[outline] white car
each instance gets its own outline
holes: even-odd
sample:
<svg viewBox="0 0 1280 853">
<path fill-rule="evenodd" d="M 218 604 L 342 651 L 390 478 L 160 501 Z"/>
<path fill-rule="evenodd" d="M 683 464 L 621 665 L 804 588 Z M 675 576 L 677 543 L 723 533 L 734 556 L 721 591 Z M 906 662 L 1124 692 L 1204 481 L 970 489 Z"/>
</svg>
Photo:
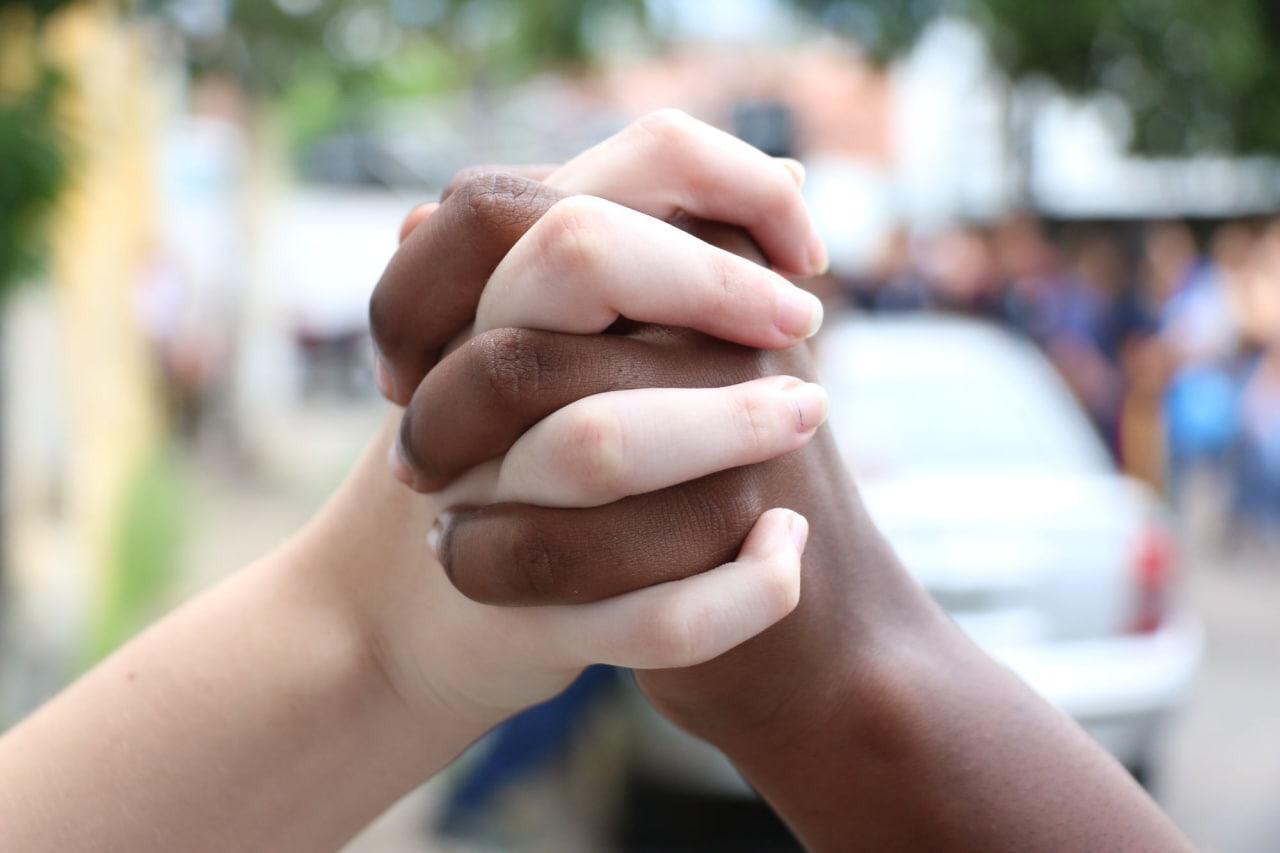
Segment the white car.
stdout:
<svg viewBox="0 0 1280 853">
<path fill-rule="evenodd" d="M 1160 502 L 1145 486 L 1119 473 L 1076 401 L 1052 367 L 1033 346 L 996 327 L 974 321 L 918 315 L 849 319 L 831 324 L 819 341 L 819 374 L 831 397 L 830 424 L 871 514 L 911 572 L 972 637 L 1083 726 L 1141 779 L 1149 774 L 1162 722 L 1189 694 L 1203 645 L 1199 623 L 1179 605 L 1175 543 Z M 660 721 L 656 714 L 641 715 L 639 759 L 644 772 L 678 785 L 703 790 L 746 790 L 726 761 Z"/>
</svg>

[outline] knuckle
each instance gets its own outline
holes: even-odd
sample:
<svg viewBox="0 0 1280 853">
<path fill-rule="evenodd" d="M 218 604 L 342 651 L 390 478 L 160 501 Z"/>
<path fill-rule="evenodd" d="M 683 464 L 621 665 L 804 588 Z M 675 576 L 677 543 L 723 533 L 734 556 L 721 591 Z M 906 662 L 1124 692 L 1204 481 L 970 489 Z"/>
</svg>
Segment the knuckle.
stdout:
<svg viewBox="0 0 1280 853">
<path fill-rule="evenodd" d="M 747 450 L 758 454 L 764 452 L 771 446 L 775 421 L 773 407 L 759 394 L 753 390 L 743 389 L 735 392 L 732 398 L 736 416 L 735 420 L 740 424 L 742 441 Z"/>
<path fill-rule="evenodd" d="M 502 195 L 500 188 L 503 179 L 500 173 L 487 171 L 474 171 L 462 178 L 451 196 L 451 200 L 462 208 L 472 220 L 489 218 L 490 214 L 501 204 Z"/>
<path fill-rule="evenodd" d="M 710 254 L 709 268 L 712 290 L 713 310 L 727 310 L 740 300 L 744 289 L 742 277 L 742 267 L 733 256 L 717 252 Z"/>
<path fill-rule="evenodd" d="M 559 467 L 567 479 L 586 497 L 610 496 L 626 481 L 627 469 L 622 425 L 616 413 L 604 406 L 580 404 L 573 412 L 567 413 L 562 438 L 557 449 Z"/>
<path fill-rule="evenodd" d="M 697 121 L 684 111 L 674 108 L 663 108 L 647 114 L 636 121 L 632 126 L 640 134 L 648 140 L 662 147 L 683 147 L 688 141 L 693 132 Z"/>
<path fill-rule="evenodd" d="M 672 596 L 666 600 L 642 630 L 641 642 L 667 667 L 687 666 L 697 662 L 700 650 L 705 642 L 708 620 L 703 612 L 704 608 L 686 601 L 676 596 Z"/>
<path fill-rule="evenodd" d="M 588 275 L 601 266 L 607 246 L 599 206 L 594 199 L 584 196 L 575 196 L 561 200 L 553 205 L 538 223 L 538 252 L 552 268 L 572 268 Z"/>
<path fill-rule="evenodd" d="M 548 600 L 556 594 L 556 580 L 553 558 L 549 544 L 541 531 L 534 524 L 524 524 L 517 529 L 513 537 L 511 563 L 514 576 L 510 582 L 513 588 L 508 592 L 518 601 L 538 602 Z"/>
<path fill-rule="evenodd" d="M 461 168 L 453 174 L 442 193 L 442 198 L 446 199 L 451 196 L 456 194 L 471 180 L 479 176 L 497 170 L 481 165 L 469 165 Z"/>
<path fill-rule="evenodd" d="M 512 221 L 520 217 L 525 206 L 531 202 L 536 194 L 537 183 L 510 173 L 492 170 L 480 170 L 469 175 L 461 181 L 451 197 L 461 206 L 470 227 L 491 227 L 498 223 Z"/>
<path fill-rule="evenodd" d="M 543 368 L 539 348 L 533 343 L 528 332 L 522 329 L 507 328 L 491 331 L 476 339 L 474 344 L 479 354 L 479 360 L 486 385 L 498 400 L 507 404 L 514 404 L 538 392 Z"/>
</svg>

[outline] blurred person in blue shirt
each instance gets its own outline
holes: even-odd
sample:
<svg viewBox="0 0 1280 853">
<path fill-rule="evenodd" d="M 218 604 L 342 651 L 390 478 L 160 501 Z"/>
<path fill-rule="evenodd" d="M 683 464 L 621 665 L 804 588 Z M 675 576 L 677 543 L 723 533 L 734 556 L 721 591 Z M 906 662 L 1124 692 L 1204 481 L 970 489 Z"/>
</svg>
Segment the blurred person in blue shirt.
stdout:
<svg viewBox="0 0 1280 853">
<path fill-rule="evenodd" d="M 1132 282 L 1123 252 L 1109 235 L 1101 231 L 1085 231 L 1074 235 L 1066 258 L 1046 236 L 1042 223 L 1030 214 L 1015 214 L 1004 221 L 997 232 L 997 244 L 1004 284 L 1003 313 L 1008 323 L 1037 343 L 1047 353 L 1085 407 L 1110 448 L 1118 450 L 1117 429 L 1126 385 L 1119 366 L 1120 350 L 1129 336 L 1147 325 L 1132 296 Z"/>
<path fill-rule="evenodd" d="M 1280 343 L 1276 343 L 1262 356 L 1246 383 L 1242 393 L 1240 450 L 1236 471 L 1235 510 L 1262 534 L 1269 537 L 1280 535 Z"/>
<path fill-rule="evenodd" d="M 1247 264 L 1235 281 L 1233 304 L 1240 319 L 1241 359 L 1245 364 L 1239 411 L 1239 437 L 1233 475 L 1233 508 L 1241 520 L 1252 526 L 1265 536 L 1273 537 L 1280 533 L 1280 218 L 1275 218 L 1261 231 L 1253 243 Z"/>
<path fill-rule="evenodd" d="M 1248 255 L 1250 238 L 1243 225 L 1230 224 L 1222 226 L 1214 236 L 1210 259 L 1193 262 L 1159 309 L 1161 336 L 1173 355 L 1174 367 L 1165 402 L 1171 490 L 1175 496 L 1181 491 L 1189 470 L 1200 466 L 1221 472 L 1239 429 L 1238 418 L 1240 377 L 1235 363 L 1239 338 L 1237 322 L 1229 300 L 1229 279 L 1237 274 Z"/>
</svg>

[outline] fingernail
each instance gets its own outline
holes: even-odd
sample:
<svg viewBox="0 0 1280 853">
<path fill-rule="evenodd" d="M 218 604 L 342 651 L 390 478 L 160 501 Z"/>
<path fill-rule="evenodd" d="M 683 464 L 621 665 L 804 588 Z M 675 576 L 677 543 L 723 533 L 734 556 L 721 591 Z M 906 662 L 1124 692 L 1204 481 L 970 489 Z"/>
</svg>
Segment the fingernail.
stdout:
<svg viewBox="0 0 1280 853">
<path fill-rule="evenodd" d="M 374 373 L 375 383 L 381 394 L 389 400 L 394 398 L 394 394 L 389 373 L 381 357 L 375 353 L 374 360 Z"/>
<path fill-rule="evenodd" d="M 412 471 L 406 462 L 398 435 L 388 448 L 388 465 L 395 477 L 406 485 L 413 486 L 413 480 Z"/>
<path fill-rule="evenodd" d="M 447 510 L 440 513 L 437 517 L 427 535 L 427 543 L 433 555 L 438 561 L 440 558 L 440 546 L 446 527 L 452 522 L 453 514 Z"/>
<path fill-rule="evenodd" d="M 789 531 L 798 554 L 802 554 L 806 545 L 809 532 L 809 526 L 807 520 L 799 514 L 792 511 L 790 519 Z"/>
<path fill-rule="evenodd" d="M 777 328 L 787 335 L 799 339 L 806 339 L 813 336 L 821 326 L 823 321 L 823 305 L 813 294 L 793 285 L 779 285 L 775 321 Z"/>
<path fill-rule="evenodd" d="M 817 229 L 811 231 L 808 253 L 808 257 L 813 276 L 826 273 L 829 268 L 829 258 L 825 244 Z"/>
<path fill-rule="evenodd" d="M 814 383 L 804 382 L 788 388 L 784 392 L 788 400 L 794 407 L 797 418 L 797 430 L 803 433 L 813 431 L 826 420 L 829 406 L 827 393 L 824 388 Z"/>
<path fill-rule="evenodd" d="M 806 175 L 806 169 L 799 161 L 792 158 L 782 157 L 778 157 L 778 162 L 787 169 L 798 187 L 802 187 L 805 181 Z"/>
</svg>

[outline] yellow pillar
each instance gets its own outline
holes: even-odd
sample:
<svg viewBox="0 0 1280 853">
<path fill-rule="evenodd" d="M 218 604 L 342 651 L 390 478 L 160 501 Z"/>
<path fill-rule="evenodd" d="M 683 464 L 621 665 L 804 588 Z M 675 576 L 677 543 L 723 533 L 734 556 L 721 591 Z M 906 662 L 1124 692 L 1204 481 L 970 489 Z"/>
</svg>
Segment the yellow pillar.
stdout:
<svg viewBox="0 0 1280 853">
<path fill-rule="evenodd" d="M 83 3 L 60 13 L 46 25 L 46 49 L 70 78 L 65 114 L 71 131 L 73 174 L 53 223 L 49 275 L 54 289 L 67 440 L 65 488 L 67 514 L 85 576 L 87 627 L 100 626 L 113 604 L 119 582 L 116 555 L 122 514 L 139 471 L 153 455 L 161 437 L 160 418 L 143 339 L 134 312 L 135 291 L 154 237 L 154 187 L 158 120 L 155 70 L 150 68 L 142 34 L 123 24 L 109 3 Z"/>
</svg>

